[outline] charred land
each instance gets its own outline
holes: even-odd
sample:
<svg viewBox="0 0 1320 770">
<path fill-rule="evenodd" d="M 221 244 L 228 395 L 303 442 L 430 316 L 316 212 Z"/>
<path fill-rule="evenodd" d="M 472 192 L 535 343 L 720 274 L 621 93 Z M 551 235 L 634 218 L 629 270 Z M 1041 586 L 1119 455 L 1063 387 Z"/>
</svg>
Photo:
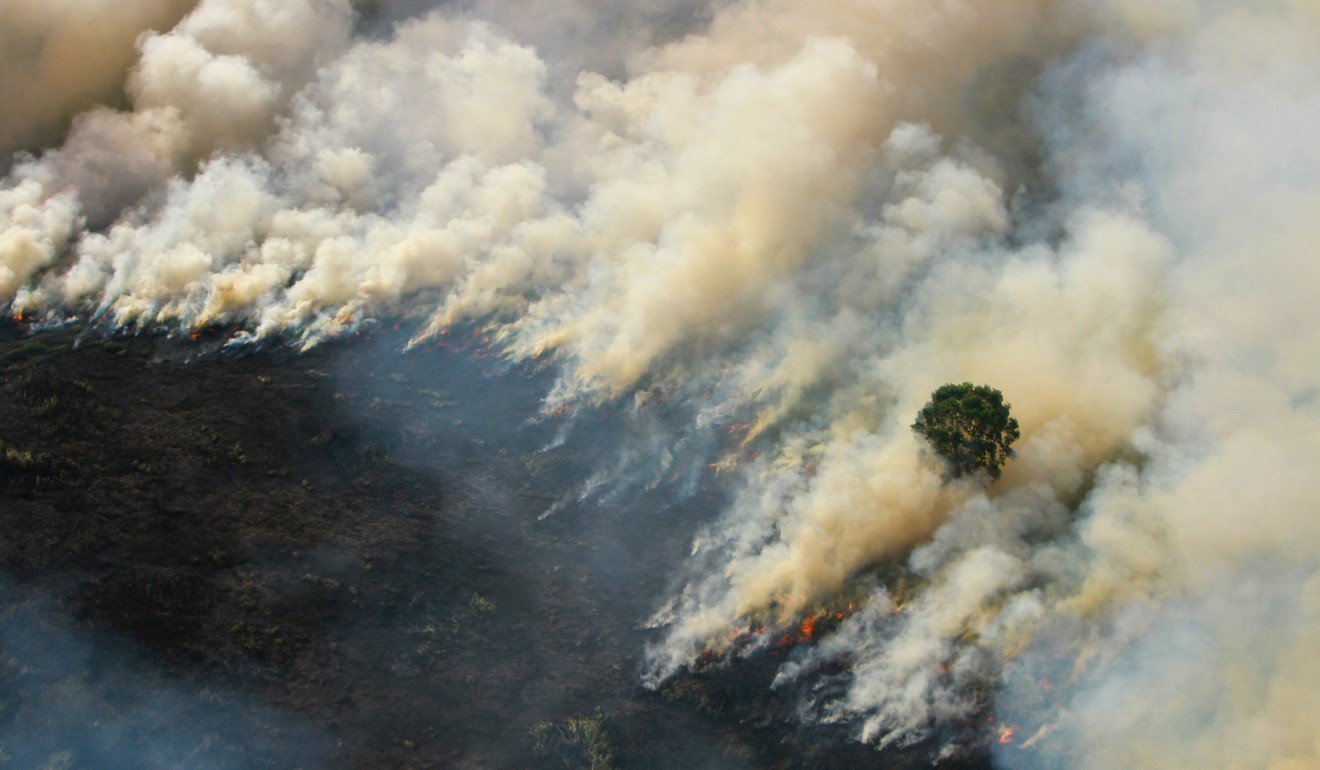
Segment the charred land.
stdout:
<svg viewBox="0 0 1320 770">
<path fill-rule="evenodd" d="M 190 340 L 167 335 L 111 336 L 76 327 L 35 332 L 10 322 L 0 329 L 0 590 L 0 746 L 18 766 L 133 767 L 144 750 L 194 767 L 925 767 L 928 747 L 884 753 L 854 743 L 842 732 L 796 721 L 794 696 L 767 688 L 782 649 L 732 666 L 684 675 L 656 693 L 639 686 L 640 628 L 718 493 L 702 492 L 689 505 L 665 507 L 666 489 L 638 493 L 612 509 L 569 505 L 548 518 L 541 515 L 593 469 L 599 441 L 576 430 L 560 448 L 542 452 L 557 427 L 535 417 L 549 375 L 487 359 L 479 348 L 438 346 L 400 355 L 401 336 L 384 331 L 298 353 L 286 347 L 228 349 L 219 336 Z"/>
</svg>

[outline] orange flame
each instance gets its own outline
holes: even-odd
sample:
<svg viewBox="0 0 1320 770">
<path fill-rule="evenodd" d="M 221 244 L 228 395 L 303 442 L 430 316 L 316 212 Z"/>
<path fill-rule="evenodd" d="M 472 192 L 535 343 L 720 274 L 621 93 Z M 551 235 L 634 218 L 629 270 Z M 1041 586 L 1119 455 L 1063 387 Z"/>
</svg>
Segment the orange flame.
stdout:
<svg viewBox="0 0 1320 770">
<path fill-rule="evenodd" d="M 1009 743 L 1016 734 L 1017 730 L 1013 725 L 1005 725 L 1000 729 L 997 740 L 998 744 L 1005 745 Z"/>
</svg>

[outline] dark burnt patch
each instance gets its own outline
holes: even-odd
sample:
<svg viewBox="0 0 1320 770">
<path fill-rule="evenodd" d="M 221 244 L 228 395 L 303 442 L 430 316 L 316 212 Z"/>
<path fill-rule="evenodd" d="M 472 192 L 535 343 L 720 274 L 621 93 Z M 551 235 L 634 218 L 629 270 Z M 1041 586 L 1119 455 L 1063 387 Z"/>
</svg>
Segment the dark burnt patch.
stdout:
<svg viewBox="0 0 1320 770">
<path fill-rule="evenodd" d="M 200 736 L 178 750 L 204 767 L 564 767 L 671 768 L 917 767 L 929 764 L 929 746 L 883 755 L 851 741 L 846 729 L 801 728 L 794 694 L 770 690 L 775 661 L 770 655 L 689 675 L 654 693 L 638 686 L 644 622 L 684 558 L 693 532 L 720 504 L 718 491 L 704 490 L 667 509 L 665 485 L 620 498 L 604 511 L 573 504 L 573 494 L 611 451 L 609 408 L 557 445 L 558 422 L 538 413 L 551 374 L 505 364 L 477 343 L 432 345 L 404 353 L 406 333 L 380 330 L 299 353 L 284 345 L 227 347 L 223 328 L 190 335 L 111 335 L 78 326 L 40 331 L 6 323 L 0 336 L 0 573 L 6 576 L 4 629 L 22 631 L 17 607 L 40 606 L 41 623 L 64 624 L 89 652 L 68 668 L 40 661 L 36 647 L 0 638 L 0 733 L 32 729 L 48 692 L 91 692 L 79 737 L 30 744 L 70 767 L 116 766 L 133 737 L 95 717 L 115 703 L 159 702 L 142 691 L 171 693 L 149 726 L 186 718 Z M 45 671 L 42 677 L 5 676 L 8 671 Z"/>
</svg>

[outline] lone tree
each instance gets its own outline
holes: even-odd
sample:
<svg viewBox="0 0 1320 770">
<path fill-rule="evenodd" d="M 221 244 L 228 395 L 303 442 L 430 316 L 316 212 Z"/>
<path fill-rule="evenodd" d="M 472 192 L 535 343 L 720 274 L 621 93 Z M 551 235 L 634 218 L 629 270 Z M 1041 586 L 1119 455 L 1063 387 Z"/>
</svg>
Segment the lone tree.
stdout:
<svg viewBox="0 0 1320 770">
<path fill-rule="evenodd" d="M 1020 435 L 1017 421 L 1010 416 L 1010 406 L 1004 402 L 1002 393 L 994 388 L 964 382 L 960 384 L 946 384 L 934 391 L 930 402 L 923 407 L 912 427 L 928 441 L 946 463 L 951 477 L 958 478 L 980 471 L 986 472 L 991 479 L 999 478 L 1001 465 L 1014 454 L 1011 445 Z"/>
</svg>

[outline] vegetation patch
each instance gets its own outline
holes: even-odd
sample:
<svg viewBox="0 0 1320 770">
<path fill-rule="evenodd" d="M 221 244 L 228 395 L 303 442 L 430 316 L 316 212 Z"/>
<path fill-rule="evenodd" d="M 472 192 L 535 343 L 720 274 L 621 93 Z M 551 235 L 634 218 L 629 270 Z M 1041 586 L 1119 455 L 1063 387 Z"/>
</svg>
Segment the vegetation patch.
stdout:
<svg viewBox="0 0 1320 770">
<path fill-rule="evenodd" d="M 607 725 L 609 714 L 598 709 L 590 715 L 573 717 L 557 722 L 545 722 L 535 725 L 530 732 L 533 749 L 537 754 L 555 761 L 564 767 L 576 770 L 611 770 L 614 766 L 614 751 Z"/>
</svg>

